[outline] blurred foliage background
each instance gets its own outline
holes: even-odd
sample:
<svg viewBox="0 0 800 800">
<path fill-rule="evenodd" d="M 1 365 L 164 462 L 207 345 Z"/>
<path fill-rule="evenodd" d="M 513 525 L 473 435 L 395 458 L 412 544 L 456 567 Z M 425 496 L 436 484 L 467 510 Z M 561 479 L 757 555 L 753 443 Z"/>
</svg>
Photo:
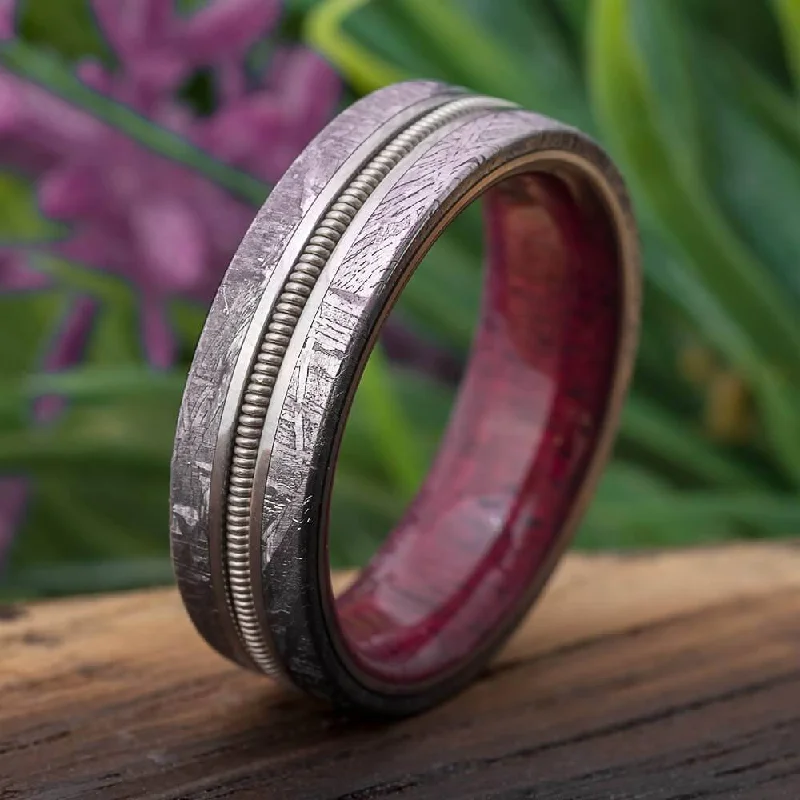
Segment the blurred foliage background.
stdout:
<svg viewBox="0 0 800 800">
<path fill-rule="evenodd" d="M 646 547 L 800 533 L 800 2 L 796 0 L 410 0 L 289 0 L 260 40 L 237 46 L 249 75 L 271 71 L 276 83 L 295 81 L 280 97 L 288 109 L 302 93 L 313 108 L 278 141 L 256 137 L 254 145 L 289 159 L 339 106 L 384 84 L 408 78 L 437 78 L 503 97 L 581 127 L 610 149 L 628 179 L 641 223 L 646 277 L 643 335 L 632 394 L 626 407 L 616 451 L 576 542 L 581 547 Z M 166 313 L 170 348 L 154 345 L 142 310 L 150 282 L 69 249 L 81 226 L 55 221 L 59 188 L 71 198 L 80 194 L 74 182 L 52 188 L 8 139 L 16 109 L 0 80 L 0 499 L 1 595 L 18 597 L 112 589 L 169 581 L 167 491 L 173 428 L 185 374 L 210 295 L 231 254 L 221 246 L 202 263 L 204 273 L 184 292 L 180 280 L 160 288 L 158 308 Z M 460 364 L 467 354 L 480 287 L 480 225 L 474 216 L 461 219 L 437 244 L 400 302 L 384 346 L 370 362 L 348 426 L 336 481 L 332 556 L 335 566 L 361 564 L 400 513 L 423 475 L 447 417 Z M 121 45 L 99 24 L 88 0 L 25 0 L 17 5 L 16 36 L 0 41 L 0 75 L 29 83 L 109 126 L 120 136 L 202 178 L 252 215 L 283 164 L 250 161 L 228 143 L 234 128 L 208 131 L 231 75 L 231 52 L 220 63 L 189 62 L 176 95 L 203 129 L 194 139 L 154 111 L 135 113 L 120 92 L 88 89 L 89 73 L 75 69 L 90 56 L 114 69 Z M 342 79 L 340 92 L 273 64 L 281 49 L 295 42 L 321 53 Z M 65 311 L 90 298 L 93 311 L 70 358 L 47 358 L 64 338 Z M 232 10 L 247 2 L 218 0 L 230 13 L 204 21 L 222 37 L 236 37 Z M 21 265 L 42 281 L 15 282 L 11 273 Z M 204 3 L 189 0 L 178 5 L 189 16 Z M 162 50 L 149 63 L 170 65 Z"/>
</svg>

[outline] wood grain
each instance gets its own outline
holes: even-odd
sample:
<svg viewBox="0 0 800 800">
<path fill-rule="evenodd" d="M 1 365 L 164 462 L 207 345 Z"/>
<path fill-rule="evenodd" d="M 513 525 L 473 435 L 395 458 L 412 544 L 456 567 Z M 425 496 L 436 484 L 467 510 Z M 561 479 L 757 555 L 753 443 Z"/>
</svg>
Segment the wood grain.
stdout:
<svg viewBox="0 0 800 800">
<path fill-rule="evenodd" d="M 193 631 L 174 590 L 167 590 L 3 609 L 0 613 L 0 799 L 59 800 L 98 798 L 350 798 L 535 798 L 539 800 L 692 800 L 701 798 L 798 799 L 800 785 L 800 550 L 786 546 L 741 547 L 643 556 L 569 556 L 532 615 L 489 672 L 464 695 L 429 714 L 389 726 L 350 722 L 229 664 L 210 650 Z"/>
</svg>

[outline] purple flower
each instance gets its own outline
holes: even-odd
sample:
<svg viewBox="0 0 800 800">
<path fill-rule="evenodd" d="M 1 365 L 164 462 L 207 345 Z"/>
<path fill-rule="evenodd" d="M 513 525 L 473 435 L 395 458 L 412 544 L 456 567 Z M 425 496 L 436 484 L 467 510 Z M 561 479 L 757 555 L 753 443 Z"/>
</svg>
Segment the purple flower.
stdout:
<svg viewBox="0 0 800 800">
<path fill-rule="evenodd" d="M 15 530 L 25 505 L 27 492 L 24 479 L 18 478 L 5 478 L 0 481 L 0 563 L 2 563 L 2 557 L 12 541 Z"/>
<path fill-rule="evenodd" d="M 67 224 L 68 233 L 62 240 L 40 245 L 89 267 L 119 275 L 136 288 L 141 299 L 140 324 L 145 355 L 155 366 L 169 366 L 175 358 L 175 343 L 167 317 L 167 302 L 176 295 L 209 303 L 226 266 L 253 217 L 254 210 L 202 176 L 143 147 L 81 109 L 16 76 L 0 72 L 0 163 L 34 179 L 43 214 Z M 337 75 L 318 55 L 301 46 L 278 46 L 265 73 L 250 75 L 244 65 L 246 52 L 273 29 L 281 10 L 278 0 L 212 0 L 192 15 L 180 15 L 169 0 L 93 0 L 94 13 L 119 62 L 113 73 L 91 59 L 77 64 L 77 75 L 91 88 L 127 106 L 219 159 L 273 184 L 333 112 L 341 89 Z M 96 310 L 93 300 L 82 297 L 76 303 L 43 367 L 56 370 L 81 359 Z M 29 267 L 23 250 L 0 250 L 0 291 L 28 290 L 43 286 L 45 279 Z M 209 70 L 216 83 L 216 107 L 211 115 L 201 116 L 177 96 L 182 85 L 200 68 Z M 0 483 L 0 562 L 7 534 L 24 501 L 24 485 L 11 478 Z M 14 0 L 0 0 L 0 42 L 13 34 Z M 53 415 L 54 408 L 45 404 L 37 408 L 37 415 Z"/>
<path fill-rule="evenodd" d="M 41 209 L 47 216 L 70 224 L 70 234 L 55 247 L 59 254 L 128 279 L 141 292 L 144 347 L 150 361 L 160 367 L 170 364 L 174 356 L 174 343 L 165 314 L 165 301 L 177 295 L 209 302 L 225 267 L 252 218 L 254 210 L 203 177 L 148 150 L 79 109 L 16 76 L 0 75 L 0 159 L 35 177 Z M 179 134 L 216 157 L 272 184 L 333 112 L 340 84 L 330 67 L 314 53 L 302 47 L 278 47 L 269 70 L 249 88 L 243 60 L 246 51 L 276 23 L 280 4 L 266 0 L 216 0 L 189 17 L 180 16 L 167 0 L 93 0 L 97 18 L 120 59 L 120 71 L 111 73 L 93 60 L 78 64 L 78 74 L 85 83 Z M 177 89 L 200 67 L 209 67 L 217 78 L 219 102 L 212 116 L 200 117 L 176 97 Z"/>
<path fill-rule="evenodd" d="M 12 37 L 14 32 L 14 17 L 16 0 L 0 0 L 0 40 Z"/>
</svg>

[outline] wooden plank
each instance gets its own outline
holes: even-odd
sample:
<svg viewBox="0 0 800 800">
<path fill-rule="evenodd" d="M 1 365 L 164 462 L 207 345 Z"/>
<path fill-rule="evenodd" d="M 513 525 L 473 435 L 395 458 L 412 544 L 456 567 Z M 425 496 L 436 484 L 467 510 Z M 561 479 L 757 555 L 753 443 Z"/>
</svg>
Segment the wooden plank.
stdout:
<svg viewBox="0 0 800 800">
<path fill-rule="evenodd" d="M 350 722 L 226 663 L 205 646 L 190 627 L 174 591 L 168 590 L 41 604 L 4 612 L 0 628 L 0 797 L 4 800 L 65 800 L 93 798 L 350 798 L 536 798 L 540 800 L 742 798 L 757 800 L 800 798 L 800 551 L 790 546 L 744 546 L 645 556 L 569 556 L 534 613 L 489 672 L 463 696 L 424 716 L 385 726 Z"/>
</svg>

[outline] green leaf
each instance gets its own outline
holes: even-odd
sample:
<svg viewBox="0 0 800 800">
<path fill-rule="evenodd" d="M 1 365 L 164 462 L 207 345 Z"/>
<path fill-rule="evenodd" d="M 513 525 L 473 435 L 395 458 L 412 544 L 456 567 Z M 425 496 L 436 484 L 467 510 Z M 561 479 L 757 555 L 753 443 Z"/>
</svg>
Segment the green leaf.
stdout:
<svg viewBox="0 0 800 800">
<path fill-rule="evenodd" d="M 800 93 L 800 0 L 772 0 L 780 25 L 784 40 L 787 58 L 793 71 L 798 92 Z"/>
<path fill-rule="evenodd" d="M 756 116 L 751 111 L 760 102 L 756 96 L 748 97 L 753 91 L 761 95 L 764 81 L 756 78 L 746 81 L 740 80 L 741 70 L 736 70 L 722 47 L 696 78 L 695 85 L 702 98 L 704 127 L 711 142 L 706 161 L 713 191 L 720 205 L 740 235 L 779 279 L 795 304 L 800 304 L 800 227 L 795 224 L 795 208 L 800 199 L 800 112 L 795 110 L 797 149 L 790 148 L 763 123 L 763 114 Z M 704 51 L 713 46 L 713 40 L 700 40 L 697 45 Z"/>
<path fill-rule="evenodd" d="M 588 10 L 591 0 L 550 0 L 550 5 L 554 12 L 562 18 L 564 23 L 571 35 L 582 51 L 586 30 L 588 14 Z"/>
<path fill-rule="evenodd" d="M 800 385 L 788 382 L 784 376 L 768 365 L 764 365 L 756 388 L 758 401 L 763 412 L 763 421 L 766 437 L 776 457 L 783 466 L 796 487 L 800 489 Z"/>
<path fill-rule="evenodd" d="M 19 8 L 17 30 L 22 39 L 32 44 L 56 50 L 61 56 L 71 60 L 81 59 L 91 55 L 101 58 L 105 63 L 113 62 L 113 56 L 97 25 L 88 0 L 17 0 Z"/>
<path fill-rule="evenodd" d="M 762 482 L 753 471 L 702 439 L 699 431 L 692 430 L 681 420 L 674 418 L 654 403 L 633 395 L 628 400 L 623 412 L 619 434 L 620 444 L 631 443 L 651 458 L 675 471 L 691 476 L 694 481 L 710 486 L 731 488 L 759 486 Z"/>
<path fill-rule="evenodd" d="M 324 0 L 313 9 L 307 21 L 306 38 L 328 56 L 361 92 L 404 78 L 434 78 L 469 87 L 477 92 L 503 97 L 586 128 L 590 127 L 580 74 L 568 44 L 554 16 L 544 4 L 507 0 L 500 15 L 496 11 L 496 4 L 485 0 L 465 0 L 455 3 L 450 0 L 392 0 L 380 3 L 357 0 Z"/>
<path fill-rule="evenodd" d="M 619 515 L 617 508 L 631 502 L 657 502 L 666 497 L 678 499 L 682 496 L 671 491 L 667 483 L 649 470 L 625 461 L 615 460 L 605 470 L 592 503 L 579 529 L 576 539 L 576 546 L 587 549 L 610 548 L 618 549 L 644 546 L 675 546 L 701 540 L 724 539 L 731 535 L 725 524 L 720 525 L 718 520 L 713 521 L 713 526 L 705 519 L 702 524 L 684 524 L 678 526 L 657 514 L 644 520 L 635 517 L 628 519 Z"/>
<path fill-rule="evenodd" d="M 109 273 L 71 261 L 38 249 L 31 248 L 25 251 L 33 269 L 50 278 L 57 284 L 77 294 L 86 294 L 99 301 L 107 303 L 117 308 L 128 308 L 135 305 L 135 297 L 131 288 L 121 279 Z"/>
<path fill-rule="evenodd" d="M 19 176 L 9 172 L 0 172 L 0 241 L 3 246 L 17 246 L 34 242 L 38 243 L 58 238 L 64 235 L 64 226 L 55 223 L 45 217 L 38 207 L 35 192 L 30 182 Z"/>
<path fill-rule="evenodd" d="M 473 16 L 463 13 L 461 5 L 457 6 L 448 0 L 431 3 L 426 0 L 394 0 L 412 24 L 418 38 L 429 43 L 430 48 L 439 54 L 447 66 L 448 76 L 456 82 L 489 94 L 514 100 L 530 107 L 538 105 L 537 81 L 525 71 L 515 49 L 503 45 L 489 27 L 479 26 Z M 519 6 L 508 2 L 505 13 L 513 13 Z"/>
<path fill-rule="evenodd" d="M 800 158 L 800 114 L 798 114 L 796 99 L 771 81 L 725 42 L 709 36 L 707 41 L 714 49 L 717 68 L 726 73 L 729 81 L 739 89 L 738 98 L 747 108 L 748 113 L 755 119 L 796 158 Z"/>
<path fill-rule="evenodd" d="M 78 366 L 71 369 L 53 373 L 40 373 L 29 376 L 20 389 L 20 394 L 29 399 L 42 394 L 59 394 L 74 402 L 97 404 L 106 404 L 114 401 L 153 398 L 175 404 L 179 404 L 186 376 L 177 370 L 166 372 L 144 367 L 121 367 L 115 368 L 91 366 Z"/>
<path fill-rule="evenodd" d="M 453 390 L 418 374 L 382 365 L 384 372 L 382 378 L 390 388 L 395 411 L 413 437 L 413 471 L 397 463 L 405 451 L 388 449 L 384 436 L 374 434 L 376 421 L 364 407 L 372 399 L 365 396 L 359 386 L 341 445 L 333 489 L 331 520 L 331 558 L 336 566 L 362 565 L 400 518 L 433 459 L 453 401 Z M 394 416 L 387 415 L 387 424 L 391 424 Z"/>
<path fill-rule="evenodd" d="M 193 352 L 202 331 L 208 309 L 198 303 L 183 299 L 177 298 L 169 302 L 169 318 L 177 336 L 183 346 Z"/>
<path fill-rule="evenodd" d="M 478 29 L 491 32 L 498 46 L 514 54 L 513 69 L 521 69 L 529 85 L 525 90 L 511 93 L 507 90 L 503 95 L 532 110 L 551 115 L 560 120 L 579 127 L 586 132 L 593 132 L 595 125 L 589 111 L 582 71 L 582 58 L 564 28 L 559 3 L 533 2 L 526 0 L 505 0 L 502 13 L 497 13 L 497 4 L 492 0 L 459 0 L 457 7 L 470 17 Z"/>
<path fill-rule="evenodd" d="M 701 281 L 696 271 L 690 268 L 684 259 L 675 258 L 667 249 L 661 248 L 651 239 L 650 231 L 644 230 L 643 238 L 648 259 L 646 263 L 646 273 L 648 281 L 673 299 L 675 305 L 704 337 L 713 346 L 731 363 L 744 367 L 747 374 L 752 374 L 760 362 L 760 357 L 748 335 L 727 312 L 718 299 Z"/>
<path fill-rule="evenodd" d="M 784 470 L 789 480 L 796 485 L 800 485 L 800 454 L 798 450 L 800 418 L 800 404 L 797 400 L 797 382 L 789 383 L 784 375 L 757 353 L 746 335 L 726 313 L 717 300 L 705 287 L 699 284 L 692 273 L 682 268 L 680 261 L 662 264 L 663 269 L 650 270 L 651 281 L 658 281 L 660 286 L 680 303 L 688 318 L 712 345 L 732 363 L 737 365 L 749 379 L 759 410 L 766 438 L 770 448 L 769 453 Z M 699 461 L 687 460 L 686 465 L 703 465 L 704 459 Z M 631 439 L 636 441 L 636 431 L 631 431 Z M 684 456 L 688 459 L 694 458 L 687 452 Z"/>
<path fill-rule="evenodd" d="M 576 545 L 589 549 L 690 545 L 730 539 L 744 535 L 795 536 L 800 527 L 800 500 L 794 495 L 755 490 L 743 491 L 674 491 L 651 473 L 628 463 L 616 461 L 607 468 L 596 495 L 577 536 Z"/>
<path fill-rule="evenodd" d="M 140 363 L 145 359 L 141 340 L 138 296 L 129 283 L 111 274 L 35 250 L 30 252 L 31 263 L 39 271 L 77 295 L 87 295 L 98 301 L 85 357 L 91 363 L 113 365 Z"/>
<path fill-rule="evenodd" d="M 371 354 L 358 386 L 357 396 L 351 414 L 358 415 L 369 430 L 377 451 L 382 455 L 384 470 L 394 486 L 406 497 L 410 497 L 418 488 L 424 475 L 425 467 L 420 443 L 415 430 L 397 396 L 395 389 L 395 379 L 380 348 L 376 347 Z"/>
<path fill-rule="evenodd" d="M 658 122 L 661 99 L 654 90 L 630 31 L 630 0 L 598 0 L 592 6 L 590 75 L 593 101 L 609 138 L 626 164 L 634 186 L 655 212 L 665 232 L 689 258 L 688 262 L 738 325 L 758 347 L 761 353 L 770 353 L 777 362 L 800 370 L 800 319 L 763 266 L 744 245 L 716 206 L 700 176 L 685 168 L 685 160 L 675 156 L 671 143 L 665 139 Z"/>
<path fill-rule="evenodd" d="M 376 421 L 369 406 L 373 398 L 369 396 L 371 387 L 364 392 L 361 385 L 357 389 L 352 409 L 348 418 L 339 456 L 339 465 L 352 474 L 367 477 L 371 483 L 379 482 L 397 492 L 401 502 L 407 501 L 415 490 L 425 466 L 432 460 L 453 402 L 454 389 L 413 372 L 391 366 L 382 361 L 380 378 L 391 389 L 393 409 L 400 415 L 406 430 L 413 431 L 413 447 L 416 466 L 412 481 L 410 476 L 405 484 L 394 483 L 398 468 L 389 463 L 399 456 L 386 449 L 384 437 L 375 434 Z"/>
<path fill-rule="evenodd" d="M 46 426 L 36 426 L 0 431 L 0 472 L 56 475 L 61 471 L 67 474 L 83 471 L 82 475 L 129 474 L 165 476 L 168 472 L 171 447 L 180 399 L 180 377 L 139 372 L 141 385 L 134 387 L 137 370 L 120 370 L 104 375 L 102 368 L 84 367 L 60 374 L 27 378 L 17 383 L 8 397 L 26 397 L 42 389 L 62 389 L 69 404 L 56 421 Z M 116 377 L 120 382 L 115 386 L 111 385 Z"/>
<path fill-rule="evenodd" d="M 25 433 L 0 435 L 0 472 L 10 474 L 24 473 L 42 475 L 82 469 L 87 478 L 109 471 L 120 473 L 151 474 L 156 470 L 166 474 L 168 467 L 168 455 L 163 448 L 108 436 L 91 439 L 66 433 L 57 433 L 49 429 L 32 429 Z"/>
<path fill-rule="evenodd" d="M 26 517 L 14 543 L 4 578 L 15 584 L 24 572 L 42 567 L 55 572 L 59 563 L 72 564 L 110 559 L 134 559 L 157 556 L 163 558 L 168 557 L 168 509 L 167 504 L 168 482 L 167 474 L 140 475 L 133 471 L 115 471 L 109 472 L 64 470 L 53 474 L 44 474 L 31 484 L 32 489 Z M 76 586 L 72 591 L 83 591 L 89 587 Z"/>
<path fill-rule="evenodd" d="M 646 279 L 643 286 L 643 305 L 646 322 L 641 329 L 634 376 L 634 391 L 644 398 L 650 398 L 667 412 L 683 416 L 696 412 L 702 403 L 697 390 L 687 384 L 678 373 L 681 350 L 685 343 L 687 330 L 692 327 L 678 299 L 662 286 L 663 273 L 670 271 L 672 263 L 659 241 L 645 235 L 642 239 Z M 651 276 L 659 272 L 659 280 Z"/>
<path fill-rule="evenodd" d="M 171 408 L 179 406 L 185 379 L 184 373 L 178 371 L 162 372 L 143 367 L 115 368 L 92 366 L 80 366 L 58 372 L 38 373 L 20 377 L 17 381 L 7 386 L 0 394 L 0 419 L 9 419 L 8 428 L 12 429 L 29 424 L 27 412 L 32 401 L 44 395 L 59 395 L 71 404 L 84 408 L 103 407 L 124 401 L 129 403 L 154 401 Z"/>
<path fill-rule="evenodd" d="M 401 318 L 412 320 L 415 327 L 422 330 L 435 341 L 461 354 L 467 353 L 477 323 L 483 279 L 480 267 L 480 250 L 476 248 L 470 249 L 454 230 L 440 237 L 426 256 L 402 294 L 396 311 Z"/>
<path fill-rule="evenodd" d="M 373 54 L 368 47 L 363 46 L 345 33 L 341 27 L 342 21 L 350 14 L 367 5 L 368 0 L 325 0 L 316 4 L 310 11 L 306 19 L 304 35 L 310 44 L 321 51 L 343 72 L 354 87 L 363 94 L 383 86 L 402 80 L 406 77 L 405 72 Z"/>
<path fill-rule="evenodd" d="M 45 354 L 57 326 L 56 322 L 61 318 L 68 308 L 71 298 L 63 292 L 54 289 L 33 292 L 0 294 L 0 373 L 3 377 L 4 389 L 13 384 L 14 378 L 37 369 Z"/>
<path fill-rule="evenodd" d="M 332 567 L 339 568 L 363 566 L 375 552 L 385 537 L 400 517 L 404 507 L 404 500 L 388 486 L 368 474 L 352 471 L 341 460 L 335 476 L 331 505 L 329 547 Z"/>
<path fill-rule="evenodd" d="M 692 24 L 692 28 L 702 34 L 712 34 L 755 68 L 764 72 L 775 86 L 785 87 L 790 79 L 783 50 L 780 30 L 769 0 L 759 0 L 736 3 L 734 14 L 731 0 L 680 0 L 669 5 L 678 6 Z"/>
<path fill-rule="evenodd" d="M 695 543 L 702 539 L 695 531 L 706 531 L 712 534 L 712 539 L 733 538 L 736 534 L 736 526 L 751 526 L 775 536 L 794 537 L 800 528 L 800 504 L 796 497 L 765 493 L 759 494 L 695 493 L 667 493 L 640 497 L 634 496 L 621 501 L 596 502 L 589 513 L 596 526 L 611 530 L 643 531 L 656 519 L 662 531 L 668 524 L 674 533 L 668 540 L 652 541 L 640 535 L 637 544 L 662 544 Z M 619 542 L 594 543 L 617 546 Z M 687 527 L 695 532 L 686 537 Z"/>
<path fill-rule="evenodd" d="M 0 599 L 20 601 L 19 600 L 89 593 L 103 593 L 128 590 L 151 586 L 170 585 L 174 580 L 170 558 L 165 555 L 160 557 L 95 561 L 84 563 L 60 563 L 46 564 L 10 571 L 0 583 Z"/>
<path fill-rule="evenodd" d="M 678 4 L 633 2 L 630 6 L 630 21 L 631 35 L 645 71 L 649 92 L 660 100 L 653 107 L 659 129 L 664 139 L 669 142 L 672 158 L 681 163 L 682 170 L 700 173 L 704 170 L 704 138 L 695 91 L 696 77 L 693 73 L 693 63 L 689 46 L 686 41 Z"/>
</svg>

